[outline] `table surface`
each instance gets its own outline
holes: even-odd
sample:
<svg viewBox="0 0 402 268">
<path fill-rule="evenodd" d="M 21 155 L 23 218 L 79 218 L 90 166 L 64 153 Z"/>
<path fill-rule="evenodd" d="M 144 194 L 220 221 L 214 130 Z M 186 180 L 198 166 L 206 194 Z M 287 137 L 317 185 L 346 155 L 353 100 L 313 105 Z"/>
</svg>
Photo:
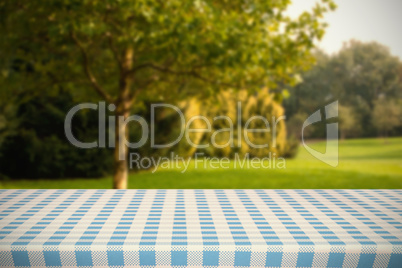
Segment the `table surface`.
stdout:
<svg viewBox="0 0 402 268">
<path fill-rule="evenodd" d="M 0 266 L 40 266 L 73 267 L 77 266 L 98 267 L 118 266 L 149 267 L 159 266 L 262 267 L 402 267 L 402 190 L 0 190 Z"/>
</svg>

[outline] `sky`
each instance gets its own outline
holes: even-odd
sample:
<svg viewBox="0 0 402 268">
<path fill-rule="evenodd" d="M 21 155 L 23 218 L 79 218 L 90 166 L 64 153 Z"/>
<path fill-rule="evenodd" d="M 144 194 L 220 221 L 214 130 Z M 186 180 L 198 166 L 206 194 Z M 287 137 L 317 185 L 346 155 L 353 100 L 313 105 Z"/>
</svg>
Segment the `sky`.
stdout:
<svg viewBox="0 0 402 268">
<path fill-rule="evenodd" d="M 402 60 L 402 0 L 334 0 L 338 6 L 336 12 L 327 13 L 324 20 L 329 24 L 324 37 L 322 41 L 318 43 L 318 47 L 330 54 L 335 53 L 341 49 L 344 42 L 353 39 L 361 40 L 365 42 L 376 41 L 389 47 L 392 54 L 398 56 Z M 310 10 L 318 0 L 292 0 L 292 4 L 288 10 L 290 16 L 296 17 L 305 10 Z"/>
</svg>

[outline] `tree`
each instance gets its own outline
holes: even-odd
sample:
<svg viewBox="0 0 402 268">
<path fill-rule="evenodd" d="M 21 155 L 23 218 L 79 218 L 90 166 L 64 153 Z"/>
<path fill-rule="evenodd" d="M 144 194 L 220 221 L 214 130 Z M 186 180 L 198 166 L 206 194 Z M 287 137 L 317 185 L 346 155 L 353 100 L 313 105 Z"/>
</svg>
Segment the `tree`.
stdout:
<svg viewBox="0 0 402 268">
<path fill-rule="evenodd" d="M 338 106 L 339 122 L 340 136 L 342 140 L 349 136 L 357 126 L 358 128 L 359 126 L 357 123 L 356 116 L 354 111 L 352 107 L 340 105 Z"/>
<path fill-rule="evenodd" d="M 284 119 L 284 110 L 282 106 L 274 100 L 274 94 L 270 93 L 268 89 L 262 89 L 257 93 L 251 94 L 245 90 L 239 90 L 237 93 L 232 90 L 223 90 L 217 95 L 217 99 L 213 98 L 204 99 L 202 102 L 191 99 L 192 104 L 190 108 L 197 107 L 198 111 L 190 111 L 189 114 L 191 113 L 205 116 L 211 124 L 212 131 L 205 133 L 188 133 L 191 138 L 192 143 L 199 145 L 211 145 L 204 148 L 200 148 L 197 150 L 206 154 L 204 155 L 229 157 L 234 158 L 236 154 L 243 156 L 248 153 L 251 157 L 258 157 L 262 158 L 267 156 L 271 153 L 275 156 L 280 156 L 284 153 L 284 149 L 286 144 L 286 129 Z M 203 120 L 195 120 L 191 126 L 192 129 L 205 129 L 207 126 Z M 253 129 L 268 130 L 256 132 L 250 131 L 245 131 L 246 124 L 248 129 Z M 184 138 L 180 145 L 190 147 Z M 197 149 L 192 147 L 193 151 L 187 150 L 193 154 Z M 264 117 L 268 121 L 263 121 L 259 116 Z M 209 109 L 202 109 L 202 107 L 214 107 Z M 222 119 L 213 120 L 218 117 Z M 241 108 L 237 107 L 240 103 Z"/>
<path fill-rule="evenodd" d="M 285 103 L 287 117 L 291 118 L 298 113 L 305 113 L 310 114 L 319 109 L 326 103 L 337 100 L 343 106 L 353 108 L 355 126 L 347 131 L 347 135 L 360 136 L 374 136 L 377 134 L 372 122 L 373 111 L 376 101 L 379 97 L 384 96 L 389 99 L 393 99 L 397 100 L 402 98 L 402 63 L 398 57 L 392 55 L 386 46 L 373 42 L 364 43 L 353 40 L 346 43 L 339 53 L 329 56 L 321 51 L 314 52 L 318 63 L 313 68 L 302 75 L 303 82 L 299 84 L 293 89 L 293 93 Z M 314 129 L 313 137 L 325 138 L 325 123 L 323 125 Z M 348 111 L 344 112 L 340 111 L 340 118 L 343 114 L 348 115 Z M 349 122 L 348 126 L 352 126 L 353 122 Z M 343 120 L 351 120 L 351 117 Z"/>
<path fill-rule="evenodd" d="M 391 54 L 389 48 L 383 45 L 373 42 L 364 43 L 359 41 L 351 40 L 342 49 L 330 62 L 330 69 L 334 74 L 334 85 L 331 91 L 333 98 L 339 100 L 341 104 L 354 108 L 356 120 L 357 123 L 355 127 L 356 130 L 360 129 L 362 135 L 367 136 L 375 136 L 377 127 L 372 124 L 373 120 L 373 111 L 376 101 L 382 96 L 391 99 L 402 99 L 402 82 L 400 72 L 402 64 L 399 58 Z"/>
<path fill-rule="evenodd" d="M 306 118 L 322 106 L 324 100 L 331 98 L 331 88 L 333 85 L 332 72 L 329 68 L 330 57 L 320 50 L 315 50 L 313 55 L 314 55 L 316 61 L 314 67 L 302 74 L 302 82 L 291 89 L 292 94 L 284 102 L 286 109 L 287 118 L 290 118 L 298 113 L 306 114 Z"/>
<path fill-rule="evenodd" d="M 323 0 L 310 12 L 304 12 L 298 19 L 291 19 L 283 14 L 290 0 L 252 1 L 237 1 L 221 0 L 217 1 L 145 0 L 98 1 L 92 0 L 68 1 L 56 0 L 45 3 L 38 0 L 27 1 L 13 0 L 0 2 L 2 47 L 12 58 L 28 64 L 37 75 L 23 86 L 36 90 L 57 85 L 74 90 L 75 94 L 81 95 L 90 87 L 105 101 L 116 106 L 115 116 L 124 120 L 128 118 L 134 106 L 143 98 L 159 98 L 164 100 L 202 93 L 207 95 L 224 87 L 255 89 L 263 85 L 273 88 L 279 83 L 284 84 L 291 83 L 295 78 L 294 74 L 310 65 L 312 58 L 309 52 L 315 40 L 323 37 L 325 25 L 321 20 L 324 13 L 336 7 L 332 0 Z M 127 188 L 127 161 L 119 158 L 119 151 L 126 155 L 128 151 L 122 139 L 117 138 L 122 134 L 127 136 L 127 129 L 116 119 L 115 166 L 113 188 Z M 25 79 L 29 79 L 28 71 Z"/>
<path fill-rule="evenodd" d="M 334 71 L 343 82 L 344 91 L 338 93 L 337 97 L 342 98 L 346 101 L 354 101 L 349 98 L 351 94 L 360 96 L 369 104 L 372 109 L 374 102 L 380 95 L 385 95 L 391 98 L 402 98 L 401 91 L 402 88 L 400 76 L 400 70 L 402 65 L 398 57 L 392 55 L 389 48 L 376 42 L 372 42 L 364 43 L 356 40 L 352 40 L 346 44 L 332 62 Z"/>
<path fill-rule="evenodd" d="M 401 121 L 402 113 L 400 103 L 399 104 L 393 101 L 386 100 L 383 98 L 376 101 L 372 113 L 372 118 L 373 122 L 372 122 L 375 127 L 383 137 L 386 137 L 389 131 L 402 124 L 402 119 Z"/>
</svg>

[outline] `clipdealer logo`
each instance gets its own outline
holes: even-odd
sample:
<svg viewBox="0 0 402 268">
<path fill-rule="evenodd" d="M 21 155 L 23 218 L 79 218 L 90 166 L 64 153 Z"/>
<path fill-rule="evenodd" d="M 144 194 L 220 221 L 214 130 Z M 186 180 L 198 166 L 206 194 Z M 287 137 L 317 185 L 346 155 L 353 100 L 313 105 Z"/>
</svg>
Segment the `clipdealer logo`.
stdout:
<svg viewBox="0 0 402 268">
<path fill-rule="evenodd" d="M 177 144 L 184 138 L 189 145 L 197 149 L 206 148 L 210 146 L 217 148 L 223 148 L 229 146 L 232 148 L 241 146 L 243 137 L 247 145 L 251 148 L 276 148 L 276 131 L 278 123 L 282 120 L 285 120 L 285 115 L 278 118 L 273 117 L 269 120 L 262 116 L 258 115 L 250 117 L 242 126 L 241 116 L 242 112 L 241 102 L 238 102 L 237 109 L 237 122 L 232 122 L 232 119 L 227 116 L 217 116 L 213 119 L 213 123 L 218 120 L 222 120 L 226 121 L 230 127 L 212 132 L 212 125 L 209 119 L 201 115 L 193 116 L 186 122 L 183 112 L 176 106 L 169 104 L 151 104 L 151 119 L 149 124 L 143 117 L 136 115 L 132 115 L 128 117 L 110 115 L 107 119 L 106 110 L 113 112 L 116 108 L 114 104 L 109 104 L 108 107 L 104 101 L 97 104 L 93 103 L 85 103 L 74 106 L 66 115 L 64 126 L 66 136 L 70 143 L 79 148 L 85 149 L 96 148 L 115 148 L 117 142 L 123 142 L 124 146 L 134 149 L 142 147 L 150 140 L 150 147 L 156 149 L 170 148 Z M 337 167 L 339 162 L 338 143 L 338 123 L 332 123 L 326 124 L 326 149 L 324 153 L 315 150 L 306 144 L 304 134 L 304 130 L 309 126 L 315 123 L 322 121 L 321 110 L 318 110 L 306 119 L 302 127 L 302 144 L 307 151 L 317 159 L 333 167 Z M 182 127 L 180 133 L 176 139 L 165 144 L 157 144 L 155 140 L 155 111 L 160 108 L 167 109 L 171 109 L 179 115 Z M 72 127 L 72 121 L 75 114 L 79 111 L 85 109 L 98 110 L 99 120 L 98 140 L 91 142 L 83 142 L 76 139 L 73 134 Z M 142 133 L 141 138 L 136 142 L 131 142 L 126 139 L 125 129 L 130 122 L 136 122 L 140 125 Z M 271 132 L 272 139 L 262 144 L 255 144 L 248 138 L 248 133 L 261 133 L 263 132 Z M 188 133 L 198 133 L 212 133 L 210 143 L 204 144 L 194 144 Z M 324 111 L 326 120 L 338 117 L 338 100 L 325 106 Z M 216 143 L 216 135 L 224 131 L 229 132 L 230 136 L 226 144 Z M 192 123 L 196 120 L 202 120 L 205 124 L 207 128 L 199 129 L 191 128 Z M 250 124 L 255 120 L 260 120 L 264 123 L 265 127 L 256 129 L 250 128 Z M 139 162 L 138 154 L 130 155 L 130 162 Z M 115 136 L 116 126 L 123 126 L 123 131 L 118 132 L 118 140 Z M 241 133 L 235 138 L 239 139 L 236 146 L 234 142 L 234 138 L 235 124 L 237 129 L 237 133 Z M 119 160 L 125 160 L 124 149 L 119 152 Z M 269 157 L 263 158 L 263 161 L 273 158 L 281 158 L 270 154 Z M 162 163 L 169 162 L 162 159 L 157 163 Z M 153 160 L 155 166 L 158 160 Z M 237 153 L 235 157 L 240 158 Z M 107 127 L 110 131 L 105 131 Z M 246 158 L 250 156 L 247 153 Z M 116 117 L 118 121 L 116 125 Z"/>
<path fill-rule="evenodd" d="M 276 138 L 277 126 L 280 121 L 285 119 L 285 115 L 278 118 L 273 117 L 269 119 L 259 115 L 251 116 L 243 125 L 242 120 L 242 111 L 241 102 L 238 102 L 237 109 L 237 122 L 234 122 L 230 117 L 223 115 L 216 116 L 211 120 L 204 116 L 200 115 L 193 116 L 186 122 L 183 112 L 176 106 L 169 104 L 151 104 L 151 118 L 149 124 L 143 117 L 136 115 L 132 115 L 126 118 L 123 116 L 106 116 L 107 109 L 113 112 L 116 108 L 114 104 L 109 104 L 107 107 L 105 102 L 99 102 L 99 104 L 91 103 L 85 103 L 74 106 L 67 114 L 65 119 L 64 126 L 65 133 L 67 138 L 70 143 L 79 148 L 87 149 L 92 148 L 115 148 L 117 142 L 123 144 L 129 148 L 134 149 L 144 146 L 149 140 L 151 148 L 156 149 L 171 148 L 185 138 L 187 143 L 191 146 L 197 149 L 202 149 L 211 146 L 218 148 L 223 148 L 228 147 L 235 148 L 239 148 L 243 141 L 251 148 L 276 148 L 277 143 Z M 171 109 L 179 115 L 182 127 L 179 134 L 176 139 L 165 144 L 157 144 L 155 140 L 155 114 L 156 110 L 161 108 L 166 109 Z M 79 111 L 84 109 L 88 109 L 97 110 L 99 114 L 99 135 L 97 141 L 89 142 L 84 142 L 80 141 L 74 137 L 72 129 L 72 121 L 75 114 Z M 126 139 L 125 130 L 127 126 L 130 122 L 135 122 L 139 124 L 142 132 L 141 138 L 136 142 L 131 142 Z M 210 143 L 205 144 L 196 144 L 191 140 L 190 133 L 211 133 Z M 270 139 L 261 144 L 255 144 L 249 138 L 249 133 L 266 133 L 271 132 Z M 225 144 L 218 143 L 216 139 L 216 135 L 223 132 L 229 132 L 229 138 Z M 212 127 L 213 123 L 220 120 L 225 121 L 229 127 L 214 131 Z M 197 128 L 192 128 L 192 123 L 197 120 L 203 121 L 206 127 L 201 129 Z M 264 127 L 260 128 L 251 128 L 252 121 L 258 121 L 263 123 Z M 124 160 L 125 156 L 123 150 L 120 153 L 120 159 Z M 119 126 L 119 131 L 116 133 L 116 125 Z M 235 138 L 235 132 L 237 133 L 236 137 L 237 143 L 234 142 Z M 115 136 L 115 132 L 118 136 L 117 140 Z M 105 131 L 108 126 L 109 131 Z"/>
</svg>

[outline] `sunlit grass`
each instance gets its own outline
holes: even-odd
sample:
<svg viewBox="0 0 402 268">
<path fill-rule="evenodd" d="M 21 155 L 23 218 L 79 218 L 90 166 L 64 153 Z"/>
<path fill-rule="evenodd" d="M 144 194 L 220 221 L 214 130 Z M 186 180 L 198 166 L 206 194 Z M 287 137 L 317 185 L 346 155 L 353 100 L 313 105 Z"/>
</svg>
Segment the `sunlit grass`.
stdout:
<svg viewBox="0 0 402 268">
<path fill-rule="evenodd" d="M 358 188 L 371 189 L 375 188 L 388 189 L 402 188 L 402 138 L 391 138 L 386 140 L 380 139 L 364 139 L 340 141 L 339 146 L 340 158 L 338 167 L 334 168 L 314 158 L 302 147 L 296 159 L 286 160 L 286 169 L 270 168 L 272 169 L 233 168 L 234 162 L 230 163 L 232 167 L 228 169 L 196 168 L 193 161 L 186 172 L 182 173 L 182 169 L 159 170 L 154 173 L 146 171 L 129 174 L 129 187 L 133 188 L 190 189 L 208 189 L 215 188 L 228 189 L 241 188 L 245 189 L 258 188 L 292 189 L 301 188 L 317 188 L 326 189 L 347 188 L 354 189 Z M 18 180 L 12 180 L 0 183 L 2 188 L 111 188 L 111 177 L 96 179 Z M 325 143 L 320 142 L 309 145 L 320 151 L 325 151 Z"/>
</svg>

